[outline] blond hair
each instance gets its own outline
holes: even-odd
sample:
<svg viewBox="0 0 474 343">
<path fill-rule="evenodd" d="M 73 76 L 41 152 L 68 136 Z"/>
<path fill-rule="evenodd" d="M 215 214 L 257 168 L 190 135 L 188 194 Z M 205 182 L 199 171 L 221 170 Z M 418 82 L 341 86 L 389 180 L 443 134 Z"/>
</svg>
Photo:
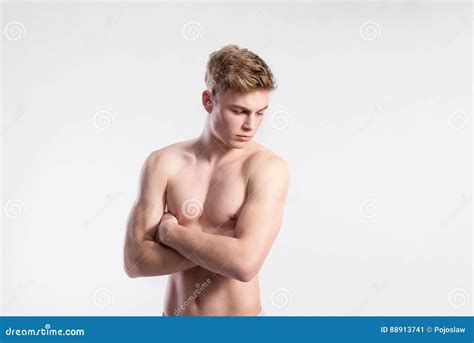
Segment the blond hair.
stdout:
<svg viewBox="0 0 474 343">
<path fill-rule="evenodd" d="M 248 92 L 256 90 L 274 90 L 277 86 L 273 76 L 272 72 L 266 63 L 257 55 L 247 49 L 240 48 L 236 45 L 228 45 L 214 52 L 209 55 L 205 76 L 206 87 L 213 92 L 211 93 L 215 96 L 229 89 L 241 92 Z"/>
</svg>

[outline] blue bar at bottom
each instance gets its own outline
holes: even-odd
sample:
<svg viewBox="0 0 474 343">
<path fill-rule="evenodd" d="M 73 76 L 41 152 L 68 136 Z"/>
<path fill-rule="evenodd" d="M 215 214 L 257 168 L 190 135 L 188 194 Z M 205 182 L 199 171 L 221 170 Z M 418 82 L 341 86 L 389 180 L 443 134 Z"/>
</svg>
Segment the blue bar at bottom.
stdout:
<svg viewBox="0 0 474 343">
<path fill-rule="evenodd" d="M 23 342 L 30 341 L 63 342 L 219 342 L 369 342 L 474 342 L 473 331 L 474 316 L 456 317 L 374 317 L 302 317 L 298 317 L 1 317 L 1 342 Z"/>
</svg>

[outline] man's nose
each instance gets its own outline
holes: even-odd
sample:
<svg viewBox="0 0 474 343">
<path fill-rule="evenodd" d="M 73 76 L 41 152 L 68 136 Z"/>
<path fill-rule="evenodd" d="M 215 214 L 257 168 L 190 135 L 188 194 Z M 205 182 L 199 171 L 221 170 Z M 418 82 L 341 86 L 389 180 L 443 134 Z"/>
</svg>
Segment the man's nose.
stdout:
<svg viewBox="0 0 474 343">
<path fill-rule="evenodd" d="M 248 130 L 254 130 L 255 128 L 255 116 L 254 114 L 250 114 L 249 116 L 248 114 L 244 123 L 244 128 Z"/>
</svg>

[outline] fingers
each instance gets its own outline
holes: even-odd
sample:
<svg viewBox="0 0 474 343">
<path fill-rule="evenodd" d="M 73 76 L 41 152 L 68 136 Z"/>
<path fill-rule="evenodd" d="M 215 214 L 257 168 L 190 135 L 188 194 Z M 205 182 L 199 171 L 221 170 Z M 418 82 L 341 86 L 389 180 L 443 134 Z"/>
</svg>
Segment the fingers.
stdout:
<svg viewBox="0 0 474 343">
<path fill-rule="evenodd" d="M 178 215 L 175 215 L 175 214 L 171 212 L 167 212 L 167 213 L 177 219 L 178 217 Z"/>
<path fill-rule="evenodd" d="M 170 212 L 165 212 L 162 218 L 162 220 L 172 220 L 176 223 L 178 223 L 178 220 L 176 216 Z"/>
</svg>

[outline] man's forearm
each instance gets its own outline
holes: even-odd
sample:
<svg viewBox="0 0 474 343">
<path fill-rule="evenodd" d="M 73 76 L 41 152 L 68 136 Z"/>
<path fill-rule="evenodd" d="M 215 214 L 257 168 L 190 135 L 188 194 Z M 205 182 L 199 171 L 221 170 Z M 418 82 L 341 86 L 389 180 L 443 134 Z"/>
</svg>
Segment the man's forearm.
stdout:
<svg viewBox="0 0 474 343">
<path fill-rule="evenodd" d="M 166 232 L 162 239 L 163 243 L 171 247 L 190 260 L 211 271 L 224 276 L 236 279 L 241 279 L 245 265 L 243 260 L 244 256 L 242 253 L 242 242 L 237 238 L 206 233 L 198 230 L 192 230 L 178 224 L 173 223 Z"/>
<path fill-rule="evenodd" d="M 127 274 L 132 277 L 160 276 L 172 274 L 180 271 L 192 268 L 199 265 L 188 259 L 172 248 L 163 244 L 150 240 L 146 240 L 140 244 L 140 247 L 136 256 L 126 264 Z"/>
</svg>

